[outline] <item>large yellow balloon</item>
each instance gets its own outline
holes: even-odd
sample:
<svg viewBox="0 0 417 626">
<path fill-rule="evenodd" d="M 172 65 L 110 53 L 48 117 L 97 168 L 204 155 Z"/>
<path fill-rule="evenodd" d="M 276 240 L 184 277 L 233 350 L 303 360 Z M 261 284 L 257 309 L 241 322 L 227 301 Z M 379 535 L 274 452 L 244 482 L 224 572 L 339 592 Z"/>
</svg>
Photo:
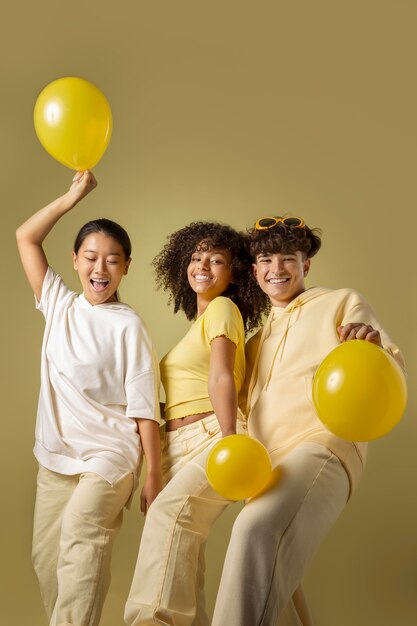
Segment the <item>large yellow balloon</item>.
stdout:
<svg viewBox="0 0 417 626">
<path fill-rule="evenodd" d="M 206 469 L 209 482 L 214 489 L 223 497 L 233 500 L 240 500 L 252 497 L 264 488 L 270 479 L 272 469 L 270 457 L 265 447 L 258 441 L 245 435 L 231 435 L 224 438 L 215 445 L 208 456 Z"/>
<path fill-rule="evenodd" d="M 41 143 L 48 153 L 62 164 L 79 171 L 90 169 L 96 165 L 104 153 L 110 140 L 112 129 L 112 118 L 110 106 L 104 95 L 91 83 L 83 79 L 75 77 L 64 77 L 52 82 L 45 87 L 37 99 L 34 110 L 34 122 L 36 133 Z"/>
<path fill-rule="evenodd" d="M 404 375 L 400 367 L 392 357 L 380 347 L 364 340 L 350 340 L 342 344 L 329 353 L 318 368 L 313 381 L 313 400 L 319 417 L 329 430 L 341 438 L 352 441 L 369 441 L 380 437 L 391 431 L 401 418 L 405 409 L 407 400 L 407 389 Z"/>
</svg>

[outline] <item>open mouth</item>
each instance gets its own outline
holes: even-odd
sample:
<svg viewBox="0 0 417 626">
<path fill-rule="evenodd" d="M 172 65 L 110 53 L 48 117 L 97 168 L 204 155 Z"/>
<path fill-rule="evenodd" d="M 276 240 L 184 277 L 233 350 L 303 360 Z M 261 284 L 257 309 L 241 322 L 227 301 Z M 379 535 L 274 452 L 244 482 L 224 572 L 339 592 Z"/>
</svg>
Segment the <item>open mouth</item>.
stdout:
<svg viewBox="0 0 417 626">
<path fill-rule="evenodd" d="M 96 279 L 91 279 L 90 282 L 95 292 L 100 292 L 104 291 L 107 287 L 109 283 L 109 281 L 108 280 Z"/>
</svg>

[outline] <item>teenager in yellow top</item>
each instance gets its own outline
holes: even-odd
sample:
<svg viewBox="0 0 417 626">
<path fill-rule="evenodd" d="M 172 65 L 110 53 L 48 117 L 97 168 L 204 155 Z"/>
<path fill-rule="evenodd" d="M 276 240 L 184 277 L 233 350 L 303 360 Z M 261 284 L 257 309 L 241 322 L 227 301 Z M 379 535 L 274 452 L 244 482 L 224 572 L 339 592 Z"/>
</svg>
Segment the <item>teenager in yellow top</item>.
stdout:
<svg viewBox="0 0 417 626">
<path fill-rule="evenodd" d="M 252 259 L 246 250 L 243 236 L 227 226 L 214 223 L 196 222 L 174 233 L 154 262 L 159 286 L 169 291 L 175 312 L 182 310 L 193 323 L 185 337 L 161 360 L 161 379 L 166 392 L 165 415 L 166 425 L 162 451 L 163 480 L 168 483 L 148 511 L 135 572 L 125 614 L 126 622 L 131 625 L 146 624 L 205 625 L 209 623 L 204 607 L 204 543 L 212 524 L 230 502 L 214 492 L 208 483 L 205 470 L 207 456 L 213 445 L 223 436 L 236 433 L 238 408 L 237 397 L 245 376 L 245 360 L 244 353 L 245 331 L 258 326 L 265 301 L 256 284 L 248 280 Z"/>
<path fill-rule="evenodd" d="M 249 434 L 262 442 L 269 451 L 278 479 L 274 487 L 248 503 L 236 519 L 225 562 L 212 624 L 216 626 L 274 626 L 283 623 L 297 625 L 311 623 L 307 608 L 297 606 L 290 600 L 299 587 L 306 566 L 357 486 L 365 463 L 366 444 L 345 441 L 330 433 L 318 419 L 311 397 L 313 375 L 323 358 L 341 342 L 354 339 L 370 341 L 382 347 L 403 365 L 399 351 L 382 328 L 371 308 L 360 294 L 350 289 L 305 288 L 305 280 L 313 257 L 320 248 L 321 242 L 318 231 L 309 229 L 301 218 L 272 218 L 259 219 L 248 235 L 248 244 L 254 261 L 253 270 L 257 283 L 270 300 L 271 310 L 266 325 L 247 343 L 247 373 L 242 398 L 247 416 Z"/>
</svg>

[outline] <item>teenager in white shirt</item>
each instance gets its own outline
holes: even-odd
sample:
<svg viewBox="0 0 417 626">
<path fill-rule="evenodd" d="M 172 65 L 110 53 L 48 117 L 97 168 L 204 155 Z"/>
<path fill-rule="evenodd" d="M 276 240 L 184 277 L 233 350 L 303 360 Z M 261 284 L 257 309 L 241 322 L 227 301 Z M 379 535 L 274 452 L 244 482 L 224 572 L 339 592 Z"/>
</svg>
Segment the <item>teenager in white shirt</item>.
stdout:
<svg viewBox="0 0 417 626">
<path fill-rule="evenodd" d="M 17 241 L 23 267 L 36 299 L 36 306 L 44 315 L 46 324 L 41 357 L 41 385 L 37 415 L 35 453 L 39 467 L 33 538 L 33 560 L 50 626 L 94 626 L 99 623 L 102 608 L 109 584 L 112 545 L 122 522 L 123 508 L 128 505 L 138 481 L 142 451 L 146 457 L 147 475 L 141 495 L 141 510 L 145 513 L 161 488 L 159 427 L 158 378 L 151 341 L 140 317 L 126 304 L 119 301 L 117 289 L 130 264 L 131 245 L 126 230 L 106 218 L 88 222 L 79 232 L 73 248 L 73 263 L 84 289 L 81 295 L 69 289 L 48 264 L 42 245 L 44 240 L 59 219 L 96 187 L 97 183 L 91 172 L 76 173 L 69 191 L 33 215 L 17 231 Z"/>
</svg>

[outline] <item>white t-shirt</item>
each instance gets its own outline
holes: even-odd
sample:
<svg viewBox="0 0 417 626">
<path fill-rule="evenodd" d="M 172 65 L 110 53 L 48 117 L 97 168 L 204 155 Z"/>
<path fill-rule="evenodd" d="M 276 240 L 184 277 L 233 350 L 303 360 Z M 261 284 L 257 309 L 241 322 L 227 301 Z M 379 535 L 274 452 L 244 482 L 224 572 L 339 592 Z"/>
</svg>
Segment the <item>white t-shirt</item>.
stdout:
<svg viewBox="0 0 417 626">
<path fill-rule="evenodd" d="M 157 363 L 149 336 L 140 317 L 127 304 L 116 302 L 93 306 L 82 296 L 70 290 L 52 269 L 48 268 L 43 285 L 40 302 L 35 304 L 45 317 L 46 323 L 41 356 L 41 385 L 37 418 L 34 454 L 41 465 L 55 472 L 68 475 L 90 472 L 96 473 L 112 484 L 130 471 L 137 475 L 140 463 L 140 442 L 134 418 L 144 418 L 159 421 L 158 376 Z"/>
</svg>

